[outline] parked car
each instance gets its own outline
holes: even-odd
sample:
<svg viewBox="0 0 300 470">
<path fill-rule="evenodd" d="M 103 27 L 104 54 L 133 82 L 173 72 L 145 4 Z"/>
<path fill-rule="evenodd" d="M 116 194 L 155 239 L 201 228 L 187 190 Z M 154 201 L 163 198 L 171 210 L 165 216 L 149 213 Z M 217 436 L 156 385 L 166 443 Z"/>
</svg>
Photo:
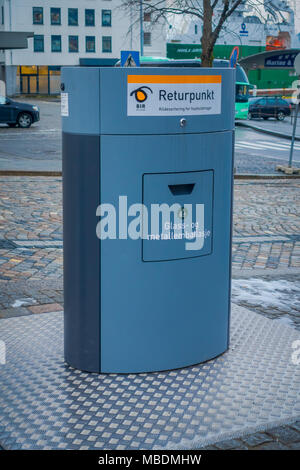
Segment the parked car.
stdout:
<svg viewBox="0 0 300 470">
<path fill-rule="evenodd" d="M 39 121 L 40 115 L 38 106 L 14 101 L 13 100 L 3 96 L 0 96 L 0 123 L 5 123 L 12 127 L 18 126 L 22 128 L 29 128 L 32 123 Z"/>
<path fill-rule="evenodd" d="M 249 108 L 248 117 L 249 119 L 256 118 L 260 118 L 267 119 L 273 117 L 280 121 L 284 121 L 285 117 L 291 115 L 291 106 L 289 102 L 279 97 L 262 97 L 260 98 L 256 98 L 250 101 Z"/>
</svg>

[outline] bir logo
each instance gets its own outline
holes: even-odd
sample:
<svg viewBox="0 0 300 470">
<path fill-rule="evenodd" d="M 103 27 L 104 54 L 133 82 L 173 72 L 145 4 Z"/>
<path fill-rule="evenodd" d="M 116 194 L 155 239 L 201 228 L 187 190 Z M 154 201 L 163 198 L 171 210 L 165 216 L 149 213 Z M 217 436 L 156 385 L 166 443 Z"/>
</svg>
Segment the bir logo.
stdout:
<svg viewBox="0 0 300 470">
<path fill-rule="evenodd" d="M 138 103 L 142 103 L 146 101 L 148 96 L 148 93 L 144 90 L 149 90 L 152 94 L 153 92 L 150 88 L 146 86 L 142 86 L 134 90 L 130 93 L 130 96 L 133 96 L 133 94 L 135 98 Z"/>
</svg>

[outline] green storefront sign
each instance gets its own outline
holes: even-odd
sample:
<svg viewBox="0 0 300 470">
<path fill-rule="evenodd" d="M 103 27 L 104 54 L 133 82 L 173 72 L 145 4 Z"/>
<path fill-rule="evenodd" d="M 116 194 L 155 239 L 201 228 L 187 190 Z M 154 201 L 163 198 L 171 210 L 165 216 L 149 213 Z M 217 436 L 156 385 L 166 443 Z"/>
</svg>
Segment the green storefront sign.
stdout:
<svg viewBox="0 0 300 470">
<path fill-rule="evenodd" d="M 201 45 L 197 44 L 191 44 L 171 43 L 167 43 L 167 57 L 173 59 L 189 59 L 200 58 L 201 56 L 202 48 L 201 50 Z"/>
<path fill-rule="evenodd" d="M 167 43 L 167 57 L 173 59 L 189 59 L 200 58 L 201 56 L 202 49 L 200 44 L 194 44 L 172 43 Z M 220 45 L 218 44 L 214 46 L 214 50 L 213 54 L 215 59 L 229 59 L 233 48 L 236 45 Z M 244 45 L 239 47 L 239 58 L 244 57 L 264 51 L 266 47 L 260 46 L 252 46 Z"/>
</svg>

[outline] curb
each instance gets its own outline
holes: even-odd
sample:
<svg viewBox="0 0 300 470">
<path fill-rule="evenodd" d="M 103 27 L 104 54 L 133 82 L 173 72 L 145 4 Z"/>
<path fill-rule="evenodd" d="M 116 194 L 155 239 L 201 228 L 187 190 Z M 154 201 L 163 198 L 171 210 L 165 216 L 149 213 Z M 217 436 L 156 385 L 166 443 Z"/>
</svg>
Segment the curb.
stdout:
<svg viewBox="0 0 300 470">
<path fill-rule="evenodd" d="M 12 176 L 19 177 L 17 176 L 38 177 L 62 177 L 62 171 L 37 171 L 15 170 L 0 170 L 0 177 L 5 176 Z M 234 179 L 239 180 L 247 180 L 251 179 L 256 180 L 281 179 L 300 179 L 300 174 L 291 175 L 281 174 L 234 174 Z"/>
<path fill-rule="evenodd" d="M 234 174 L 234 179 L 239 180 L 246 180 L 250 179 L 255 180 L 284 179 L 295 179 L 300 178 L 300 174 L 291 175 L 281 174 Z"/>
<path fill-rule="evenodd" d="M 232 279 L 246 279 L 254 277 L 281 278 L 286 277 L 291 278 L 294 276 L 300 276 L 300 268 L 296 267 L 279 267 L 277 268 L 245 268 L 243 269 L 235 267 L 232 267 Z"/>
<path fill-rule="evenodd" d="M 24 100 L 30 99 L 30 100 L 34 99 L 45 102 L 46 103 L 52 102 L 59 103 L 61 102 L 60 94 L 55 95 L 49 95 L 29 94 L 12 94 L 14 95 L 10 95 L 10 98 L 18 100 Z"/>
<path fill-rule="evenodd" d="M 59 171 L 36 171 L 16 170 L 0 170 L 0 176 L 36 176 L 57 177 L 61 177 L 63 172 Z"/>
<path fill-rule="evenodd" d="M 235 121 L 235 125 L 237 126 L 246 127 L 256 131 L 259 132 L 271 135 L 277 137 L 279 137 L 284 138 L 290 140 L 292 139 L 292 136 L 287 134 L 262 128 L 263 127 L 256 126 L 240 121 Z M 295 141 L 300 141 L 300 136 L 295 136 Z"/>
</svg>

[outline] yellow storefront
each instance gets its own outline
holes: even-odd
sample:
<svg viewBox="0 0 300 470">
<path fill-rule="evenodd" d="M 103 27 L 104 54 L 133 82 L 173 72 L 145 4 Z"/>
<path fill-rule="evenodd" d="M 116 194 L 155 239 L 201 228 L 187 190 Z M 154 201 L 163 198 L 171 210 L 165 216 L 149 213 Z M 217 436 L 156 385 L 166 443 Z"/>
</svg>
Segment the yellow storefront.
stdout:
<svg viewBox="0 0 300 470">
<path fill-rule="evenodd" d="M 60 93 L 60 66 L 36 66 L 18 66 L 17 73 L 17 89 L 19 93 L 24 94 L 56 94 Z"/>
</svg>

